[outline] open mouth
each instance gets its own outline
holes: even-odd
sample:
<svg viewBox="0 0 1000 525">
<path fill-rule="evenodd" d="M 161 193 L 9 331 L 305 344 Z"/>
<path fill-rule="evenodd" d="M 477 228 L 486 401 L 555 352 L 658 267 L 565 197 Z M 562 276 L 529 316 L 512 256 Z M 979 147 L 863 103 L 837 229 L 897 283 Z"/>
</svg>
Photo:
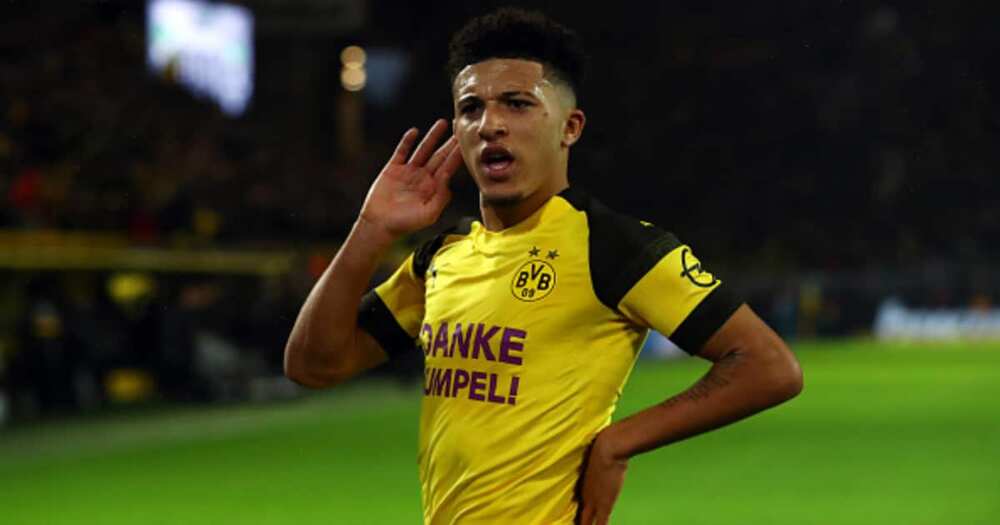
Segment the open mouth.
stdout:
<svg viewBox="0 0 1000 525">
<path fill-rule="evenodd" d="M 480 160 L 487 174 L 493 176 L 505 175 L 509 170 L 515 160 L 513 155 L 507 148 L 497 145 L 486 146 L 480 156 Z"/>
</svg>

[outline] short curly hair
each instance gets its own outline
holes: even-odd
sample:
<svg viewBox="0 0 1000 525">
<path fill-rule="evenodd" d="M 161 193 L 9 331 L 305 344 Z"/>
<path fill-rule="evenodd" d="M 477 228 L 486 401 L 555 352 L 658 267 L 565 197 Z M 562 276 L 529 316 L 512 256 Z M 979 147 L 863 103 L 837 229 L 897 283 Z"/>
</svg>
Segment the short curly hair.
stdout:
<svg viewBox="0 0 1000 525">
<path fill-rule="evenodd" d="M 447 68 L 449 79 L 453 82 L 461 70 L 469 65 L 493 58 L 517 58 L 536 61 L 542 64 L 547 75 L 568 85 L 577 97 L 582 87 L 587 67 L 587 58 L 583 49 L 582 40 L 577 33 L 538 12 L 508 7 L 471 19 L 450 40 Z"/>
</svg>

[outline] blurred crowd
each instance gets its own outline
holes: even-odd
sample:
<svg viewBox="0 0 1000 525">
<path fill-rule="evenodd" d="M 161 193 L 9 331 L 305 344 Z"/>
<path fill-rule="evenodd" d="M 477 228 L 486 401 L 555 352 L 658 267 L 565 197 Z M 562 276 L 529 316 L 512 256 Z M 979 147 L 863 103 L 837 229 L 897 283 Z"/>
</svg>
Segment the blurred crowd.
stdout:
<svg viewBox="0 0 1000 525">
<path fill-rule="evenodd" d="M 615 32 L 589 19 L 590 10 L 564 11 L 564 18 L 581 28 L 592 55 L 592 76 L 581 100 L 590 117 L 586 135 L 572 157 L 572 178 L 616 207 L 665 224 L 722 260 L 795 269 L 840 269 L 882 264 L 913 265 L 927 258 L 978 260 L 998 255 L 996 244 L 983 242 L 1000 234 L 993 173 L 999 163 L 996 95 L 1000 75 L 989 59 L 1000 46 L 976 9 L 939 1 L 904 8 L 872 3 L 862 10 L 823 6 L 780 13 L 749 5 L 715 16 L 658 6 L 642 18 L 627 10 L 607 12 L 606 24 L 636 27 L 633 33 Z M 401 131 L 450 112 L 445 79 L 440 73 L 449 24 L 479 9 L 442 5 L 442 31 L 421 39 L 405 10 L 397 17 L 373 20 L 358 36 L 381 46 L 409 47 L 413 74 L 390 106 L 364 108 L 357 128 L 343 128 L 337 118 L 344 110 L 336 54 L 345 38 L 313 39 L 258 35 L 254 100 L 247 116 L 229 120 L 212 102 L 195 98 L 165 75 L 147 72 L 141 5 L 101 3 L 50 10 L 21 6 L 23 13 L 0 22 L 0 228 L 104 229 L 125 232 L 137 242 L 160 242 L 175 234 L 194 234 L 217 242 L 304 239 L 334 241 L 345 234 L 367 188 Z M 459 180 L 458 213 L 476 212 L 468 182 Z M 352 151 L 337 146 L 352 131 L 364 137 Z M 659 67 L 643 66 L 653 56 Z"/>
<path fill-rule="evenodd" d="M 96 232 L 122 238 L 127 246 L 155 246 L 169 248 L 292 248 L 303 255 L 291 274 L 277 277 L 148 271 L 14 270 L 0 268 L 0 424 L 6 412 L 20 418 L 98 408 L 117 403 L 158 399 L 177 401 L 210 401 L 285 396 L 290 385 L 279 381 L 283 346 L 299 305 L 328 259 L 329 250 L 349 229 L 373 172 L 367 158 L 385 153 L 375 145 L 347 156 L 338 155 L 330 137 L 318 137 L 299 114 L 281 106 L 258 108 L 255 115 L 240 119 L 227 118 L 212 101 L 195 96 L 176 81 L 175 72 L 154 73 L 147 70 L 141 8 L 110 4 L 66 5 L 52 12 L 26 4 L 4 5 L 20 15 L 0 18 L 0 232 Z M 29 250 L 30 236 L 3 243 L 0 250 Z"/>
<path fill-rule="evenodd" d="M 125 272 L 106 274 L 88 272 L 38 276 L 7 283 L 22 288 L 23 293 L 3 298 L 4 314 L 18 311 L 13 328 L 19 348 L 6 361 L 4 383 L 15 413 L 22 416 L 68 412 L 155 398 L 176 401 L 221 401 L 267 396 L 268 392 L 251 391 L 255 380 L 281 374 L 282 333 L 287 333 L 294 312 L 286 311 L 292 303 L 281 296 L 285 289 L 276 281 L 253 283 L 245 279 L 182 275 L 155 277 L 146 273 Z"/>
<path fill-rule="evenodd" d="M 356 159 L 339 163 L 309 138 L 289 114 L 276 110 L 260 118 L 235 121 L 226 118 L 212 101 L 197 98 L 175 82 L 170 72 L 160 75 L 148 71 L 144 63 L 146 42 L 140 17 L 119 10 L 67 5 L 62 13 L 30 13 L 0 21 L 0 191 L 5 205 L 0 208 L 0 228 L 120 231 L 137 243 L 168 243 L 176 236 L 193 236 L 215 242 L 336 238 L 342 236 L 365 188 L 365 180 L 358 180 Z"/>
<path fill-rule="evenodd" d="M 969 5 L 930 0 L 896 7 L 872 1 L 853 9 L 840 2 L 779 12 L 753 4 L 684 10 L 664 4 L 617 10 L 555 1 L 550 11 L 581 30 L 593 59 L 591 81 L 581 98 L 589 126 L 571 158 L 571 179 L 623 211 L 666 225 L 744 288 L 783 335 L 829 336 L 868 330 L 882 293 L 892 290 L 927 306 L 990 304 L 998 290 L 997 279 L 983 269 L 1000 255 L 1000 187 L 992 179 L 1000 163 L 997 49 L 990 17 Z M 370 183 L 402 131 L 452 111 L 442 67 L 448 32 L 483 7 L 445 1 L 433 16 L 418 4 L 372 0 L 367 27 L 348 35 L 312 36 L 261 32 L 255 40 L 255 96 L 247 114 L 233 119 L 178 84 L 174 73 L 148 71 L 142 3 L 94 2 L 45 7 L 25 2 L 4 2 L 0 19 L 0 230 L 105 232 L 123 237 L 129 245 L 240 248 L 333 245 L 346 234 Z M 315 259 L 283 278 L 114 272 L 0 270 L 0 406 L 6 391 L 24 414 L 93 406 L 153 389 L 169 399 L 220 399 L 251 396 L 252 379 L 279 375 L 281 349 L 297 308 L 323 264 Z M 339 87 L 337 50 L 358 41 L 406 51 L 413 72 L 389 105 L 365 105 L 362 94 L 348 94 Z M 475 188 L 459 176 L 450 217 L 476 213 Z M 358 111 L 350 127 L 340 117 Z M 390 5 L 395 16 L 376 19 Z"/>
</svg>

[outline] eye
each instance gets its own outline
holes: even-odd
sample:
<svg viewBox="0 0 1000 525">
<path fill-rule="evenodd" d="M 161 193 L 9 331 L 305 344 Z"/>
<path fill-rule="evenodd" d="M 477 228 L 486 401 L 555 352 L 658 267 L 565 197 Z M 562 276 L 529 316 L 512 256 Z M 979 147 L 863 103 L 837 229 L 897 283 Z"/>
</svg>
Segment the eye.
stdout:
<svg viewBox="0 0 1000 525">
<path fill-rule="evenodd" d="M 533 105 L 532 103 L 526 100 L 516 99 L 511 99 L 508 101 L 508 105 L 515 109 L 524 109 Z"/>
<path fill-rule="evenodd" d="M 469 102 L 471 103 L 466 103 L 459 106 L 459 113 L 463 115 L 471 114 L 478 110 L 481 105 L 476 102 Z"/>
</svg>

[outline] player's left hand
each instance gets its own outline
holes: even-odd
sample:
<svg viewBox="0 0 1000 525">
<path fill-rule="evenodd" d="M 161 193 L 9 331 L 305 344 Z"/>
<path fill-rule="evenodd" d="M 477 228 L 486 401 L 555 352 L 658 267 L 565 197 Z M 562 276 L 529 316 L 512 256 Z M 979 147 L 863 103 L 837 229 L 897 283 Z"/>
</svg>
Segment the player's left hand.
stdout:
<svg viewBox="0 0 1000 525">
<path fill-rule="evenodd" d="M 604 525 L 608 524 L 613 507 L 619 495 L 623 485 L 627 466 L 627 460 L 615 456 L 612 450 L 610 432 L 600 432 L 592 444 L 585 464 L 580 493 L 580 510 L 577 523 L 584 525 Z"/>
</svg>

